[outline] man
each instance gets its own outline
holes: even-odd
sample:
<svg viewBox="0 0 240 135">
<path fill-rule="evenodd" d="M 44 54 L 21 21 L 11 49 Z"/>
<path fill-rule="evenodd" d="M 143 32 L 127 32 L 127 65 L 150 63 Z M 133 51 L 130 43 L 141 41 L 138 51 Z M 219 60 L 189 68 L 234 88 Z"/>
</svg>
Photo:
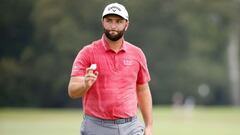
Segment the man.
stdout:
<svg viewBox="0 0 240 135">
<path fill-rule="evenodd" d="M 86 46 L 79 52 L 73 64 L 70 82 L 69 83 L 68 92 L 70 97 L 75 99 L 76 98 L 83 97 L 83 103 L 84 119 L 81 126 L 81 135 L 152 135 L 152 99 L 148 82 L 150 81 L 150 77 L 145 56 L 141 49 L 125 41 L 123 36 L 128 27 L 129 23 L 128 13 L 123 5 L 117 3 L 113 3 L 106 6 L 102 15 L 102 25 L 104 29 L 104 33 L 101 39 L 97 40 Z M 138 106 L 139 106 L 144 120 L 145 127 L 136 116 Z"/>
</svg>

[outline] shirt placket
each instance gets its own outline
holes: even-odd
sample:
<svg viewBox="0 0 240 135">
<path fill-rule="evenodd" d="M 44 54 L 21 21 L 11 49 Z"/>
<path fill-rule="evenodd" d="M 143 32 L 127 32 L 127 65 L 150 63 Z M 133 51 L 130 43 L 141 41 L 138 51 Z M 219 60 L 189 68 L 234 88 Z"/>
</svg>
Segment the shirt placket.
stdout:
<svg viewBox="0 0 240 135">
<path fill-rule="evenodd" d="M 118 56 L 116 52 L 113 57 L 114 63 L 114 71 L 117 72 L 118 70 Z"/>
</svg>

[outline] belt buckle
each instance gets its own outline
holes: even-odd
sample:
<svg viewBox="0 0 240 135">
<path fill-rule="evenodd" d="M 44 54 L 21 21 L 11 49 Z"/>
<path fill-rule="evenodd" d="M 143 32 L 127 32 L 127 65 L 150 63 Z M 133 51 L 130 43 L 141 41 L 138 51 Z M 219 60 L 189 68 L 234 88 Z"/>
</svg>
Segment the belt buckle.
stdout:
<svg viewBox="0 0 240 135">
<path fill-rule="evenodd" d="M 134 117 L 131 117 L 126 119 L 127 122 L 131 122 L 133 118 Z"/>
<path fill-rule="evenodd" d="M 118 120 L 114 120 L 114 124 L 122 124 L 126 123 L 125 119 L 116 119 Z"/>
<path fill-rule="evenodd" d="M 114 124 L 123 124 L 129 122 L 133 121 L 132 120 L 132 117 L 128 118 L 126 118 L 114 120 Z"/>
</svg>

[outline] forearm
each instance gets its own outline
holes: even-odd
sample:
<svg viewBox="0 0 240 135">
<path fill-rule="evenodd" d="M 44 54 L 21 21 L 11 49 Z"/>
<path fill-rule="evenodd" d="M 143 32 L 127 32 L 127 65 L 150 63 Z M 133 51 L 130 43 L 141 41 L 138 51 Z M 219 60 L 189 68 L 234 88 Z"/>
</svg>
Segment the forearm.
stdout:
<svg viewBox="0 0 240 135">
<path fill-rule="evenodd" d="M 88 87 L 87 89 L 83 80 L 84 78 L 82 77 L 78 77 L 80 78 L 71 78 L 68 88 L 68 95 L 72 98 L 74 99 L 82 97 L 86 92 L 88 89 Z"/>
<path fill-rule="evenodd" d="M 138 96 L 138 101 L 140 108 L 144 121 L 146 127 L 152 128 L 153 121 L 152 118 L 152 98 L 148 84 L 147 84 L 143 86 L 138 86 L 137 94 Z"/>
<path fill-rule="evenodd" d="M 78 98 L 84 95 L 90 88 L 95 82 L 97 78 L 98 74 L 97 70 L 94 74 L 93 71 L 94 69 L 91 67 L 90 67 L 86 69 L 86 74 L 83 76 L 81 76 L 71 77 L 68 88 L 68 93 L 70 97 L 76 99 L 74 98 Z"/>
</svg>

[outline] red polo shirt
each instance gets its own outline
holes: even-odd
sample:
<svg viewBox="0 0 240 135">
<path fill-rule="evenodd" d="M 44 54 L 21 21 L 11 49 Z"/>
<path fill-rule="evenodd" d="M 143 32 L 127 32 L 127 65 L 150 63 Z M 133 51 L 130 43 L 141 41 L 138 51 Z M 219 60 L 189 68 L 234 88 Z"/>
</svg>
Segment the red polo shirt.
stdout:
<svg viewBox="0 0 240 135">
<path fill-rule="evenodd" d="M 84 113 L 93 116 L 100 118 L 107 119 L 125 118 L 130 117 L 136 115 L 137 111 L 137 104 L 136 85 L 145 83 L 150 81 L 150 76 L 148 71 L 146 59 L 144 54 L 141 49 L 125 41 L 124 40 L 120 51 L 117 53 L 110 49 L 108 43 L 105 41 L 104 36 L 100 40 L 96 41 L 91 44 L 84 47 L 78 54 L 73 64 L 71 76 L 84 76 L 87 67 L 88 67 L 92 64 L 97 64 L 98 77 L 96 81 L 92 87 L 87 91 L 83 97 L 83 105 Z"/>
</svg>

